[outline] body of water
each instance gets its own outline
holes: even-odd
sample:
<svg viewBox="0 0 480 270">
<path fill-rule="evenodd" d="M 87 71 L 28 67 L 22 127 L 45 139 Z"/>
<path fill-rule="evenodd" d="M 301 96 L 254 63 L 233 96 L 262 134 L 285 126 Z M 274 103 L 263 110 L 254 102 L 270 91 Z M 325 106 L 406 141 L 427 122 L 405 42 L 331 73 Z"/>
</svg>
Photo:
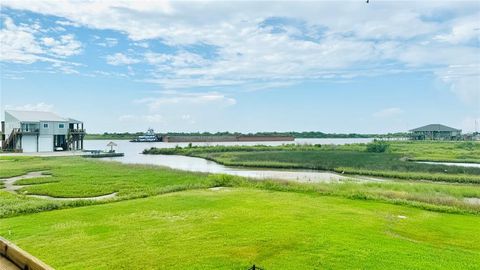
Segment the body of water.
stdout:
<svg viewBox="0 0 480 270">
<path fill-rule="evenodd" d="M 221 165 L 215 162 L 199 158 L 174 155 L 146 155 L 142 154 L 143 150 L 151 147 L 164 148 L 173 148 L 177 146 L 185 147 L 189 143 L 174 143 L 154 142 L 150 143 L 146 142 L 132 143 L 126 140 L 113 140 L 118 146 L 116 151 L 125 153 L 124 157 L 103 158 L 103 160 L 116 161 L 129 164 L 143 164 L 164 166 L 175 169 L 198 172 L 227 174 L 260 179 L 273 179 L 290 180 L 302 182 L 319 182 L 338 181 L 348 178 L 342 175 L 334 173 L 305 170 L 273 170 L 251 169 L 235 168 Z M 193 143 L 193 145 L 203 146 L 224 145 L 268 145 L 273 146 L 287 143 L 306 144 L 334 144 L 338 145 L 356 143 L 368 143 L 374 139 L 368 138 L 362 138 L 360 139 L 297 139 L 293 142 L 229 142 L 207 143 Z M 86 140 L 84 149 L 98 149 L 100 150 L 109 149 L 106 145 L 112 140 Z M 381 179 L 355 177 L 359 180 L 370 181 L 379 180 Z"/>
<path fill-rule="evenodd" d="M 471 167 L 480 168 L 480 164 L 476 163 L 465 163 L 447 162 L 416 162 L 419 163 L 429 164 L 438 165 L 456 166 L 465 167 Z"/>
</svg>

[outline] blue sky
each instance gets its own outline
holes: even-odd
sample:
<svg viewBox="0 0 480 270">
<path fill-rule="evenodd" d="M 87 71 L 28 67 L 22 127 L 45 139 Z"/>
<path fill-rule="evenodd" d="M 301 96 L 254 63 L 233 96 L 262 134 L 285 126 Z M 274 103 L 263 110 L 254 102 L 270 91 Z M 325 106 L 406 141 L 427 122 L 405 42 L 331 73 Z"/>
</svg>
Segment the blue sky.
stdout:
<svg viewBox="0 0 480 270">
<path fill-rule="evenodd" d="M 138 131 L 151 127 L 159 131 L 306 131 L 379 133 L 403 131 L 430 123 L 441 123 L 469 131 L 474 131 L 476 119 L 480 124 L 480 5 L 478 1 L 370 1 L 369 5 L 362 1 L 281 1 L 277 2 L 215 1 L 1 1 L 0 27 L 0 109 L 47 110 L 83 120 L 89 132 Z"/>
</svg>

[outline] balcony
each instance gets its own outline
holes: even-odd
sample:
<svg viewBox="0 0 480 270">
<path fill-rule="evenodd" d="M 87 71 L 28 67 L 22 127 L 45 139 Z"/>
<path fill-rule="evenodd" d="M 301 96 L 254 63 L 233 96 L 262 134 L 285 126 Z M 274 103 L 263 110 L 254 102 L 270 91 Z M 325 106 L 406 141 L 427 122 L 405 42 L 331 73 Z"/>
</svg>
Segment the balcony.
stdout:
<svg viewBox="0 0 480 270">
<path fill-rule="evenodd" d="M 39 133 L 39 129 L 23 129 L 19 130 L 19 134 L 20 133 L 24 135 L 38 135 Z"/>
<path fill-rule="evenodd" d="M 77 134 L 80 135 L 84 135 L 86 133 L 85 129 L 69 129 L 69 133 L 73 135 Z"/>
<path fill-rule="evenodd" d="M 26 123 L 27 124 L 22 123 L 21 127 L 18 132 L 24 135 L 38 135 L 39 133 L 40 128 L 38 124 L 34 124 Z"/>
</svg>

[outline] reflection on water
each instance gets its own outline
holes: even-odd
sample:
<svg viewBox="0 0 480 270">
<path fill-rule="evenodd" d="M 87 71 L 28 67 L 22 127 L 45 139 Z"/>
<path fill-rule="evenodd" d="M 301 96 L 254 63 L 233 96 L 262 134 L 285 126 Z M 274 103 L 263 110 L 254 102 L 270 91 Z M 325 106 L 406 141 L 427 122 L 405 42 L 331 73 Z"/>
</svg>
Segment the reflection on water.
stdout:
<svg viewBox="0 0 480 270">
<path fill-rule="evenodd" d="M 234 168 L 225 166 L 200 158 L 172 155 L 145 155 L 141 154 L 143 150 L 151 147 L 164 148 L 172 148 L 177 146 L 184 147 L 189 143 L 174 143 L 152 142 L 132 143 L 126 140 L 114 140 L 118 145 L 118 151 L 126 154 L 123 157 L 103 158 L 105 160 L 116 161 L 131 164 L 144 164 L 164 166 L 176 169 L 188 171 L 211 173 L 219 173 L 261 179 L 273 179 L 290 180 L 302 182 L 316 182 L 337 181 L 347 178 L 341 175 L 333 173 L 303 170 L 294 171 L 290 170 L 271 170 Z M 338 144 L 361 143 L 368 143 L 374 139 L 296 139 L 294 143 L 301 144 Z M 260 144 L 273 146 L 285 144 L 285 142 L 220 142 L 216 143 L 193 143 L 193 145 L 203 146 L 222 145 L 256 145 Z M 85 143 L 85 149 L 107 149 L 106 145 L 111 140 L 87 140 Z"/>
<path fill-rule="evenodd" d="M 456 166 L 465 167 L 469 167 L 480 168 L 480 164 L 476 163 L 462 163 L 440 162 L 416 162 L 419 163 L 429 164 L 438 165 Z"/>
</svg>

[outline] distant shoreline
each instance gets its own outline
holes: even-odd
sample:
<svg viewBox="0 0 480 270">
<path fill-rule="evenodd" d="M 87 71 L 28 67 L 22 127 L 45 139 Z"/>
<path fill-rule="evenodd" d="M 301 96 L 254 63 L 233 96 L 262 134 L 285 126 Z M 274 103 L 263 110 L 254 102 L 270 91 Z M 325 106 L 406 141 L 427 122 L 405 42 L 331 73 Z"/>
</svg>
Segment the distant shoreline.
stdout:
<svg viewBox="0 0 480 270">
<path fill-rule="evenodd" d="M 159 136 L 180 137 L 185 138 L 190 137 L 194 138 L 209 137 L 237 137 L 241 136 L 246 137 L 256 137 L 260 138 L 263 137 L 292 137 L 295 139 L 338 139 L 361 138 L 404 138 L 408 135 L 404 133 L 382 134 L 359 134 L 355 133 L 345 134 L 315 132 L 263 132 L 244 134 L 246 133 L 235 133 L 223 132 L 211 133 L 205 132 L 203 133 L 175 133 L 159 134 Z M 88 134 L 85 136 L 85 140 L 132 140 L 144 133 L 138 132 L 136 133 L 116 133 L 94 134 Z"/>
</svg>

